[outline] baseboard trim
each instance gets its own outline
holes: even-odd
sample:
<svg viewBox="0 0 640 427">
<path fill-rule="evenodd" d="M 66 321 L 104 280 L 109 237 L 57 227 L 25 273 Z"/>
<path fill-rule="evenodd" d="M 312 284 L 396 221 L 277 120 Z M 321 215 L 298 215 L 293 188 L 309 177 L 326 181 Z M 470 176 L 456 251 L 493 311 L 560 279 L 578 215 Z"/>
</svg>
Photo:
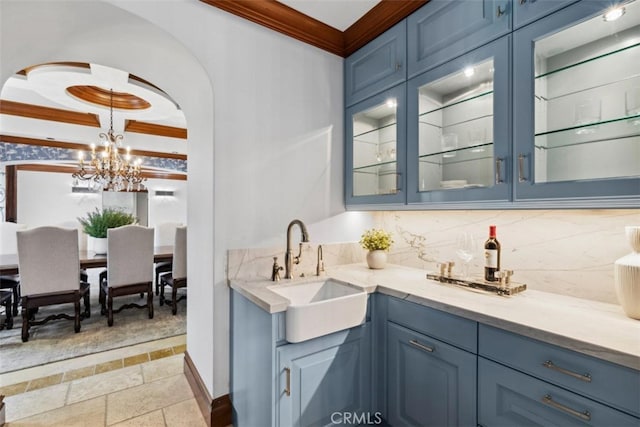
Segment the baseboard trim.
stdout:
<svg viewBox="0 0 640 427">
<path fill-rule="evenodd" d="M 224 395 L 215 399 L 212 398 L 188 353 L 189 352 L 185 352 L 184 363 L 184 373 L 194 394 L 197 403 L 206 422 L 209 427 L 225 427 L 232 424 L 232 407 L 229 395 Z"/>
</svg>

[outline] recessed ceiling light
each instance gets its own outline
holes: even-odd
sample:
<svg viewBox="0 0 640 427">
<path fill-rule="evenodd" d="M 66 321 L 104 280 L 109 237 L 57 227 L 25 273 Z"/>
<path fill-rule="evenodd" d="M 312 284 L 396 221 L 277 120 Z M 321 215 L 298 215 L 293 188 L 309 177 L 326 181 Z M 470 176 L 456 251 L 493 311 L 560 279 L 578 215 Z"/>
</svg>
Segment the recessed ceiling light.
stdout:
<svg viewBox="0 0 640 427">
<path fill-rule="evenodd" d="M 474 75 L 475 72 L 473 67 L 468 67 L 464 69 L 464 74 L 466 77 L 470 77 Z"/>
<path fill-rule="evenodd" d="M 392 108 L 398 107 L 397 106 L 397 101 L 394 99 L 390 99 L 386 101 L 386 103 L 387 107 Z"/>
<path fill-rule="evenodd" d="M 625 13 L 625 8 L 623 7 L 617 7 L 612 9 L 611 9 L 603 15 L 603 19 L 607 22 L 611 22 L 616 20 L 623 16 Z"/>
</svg>

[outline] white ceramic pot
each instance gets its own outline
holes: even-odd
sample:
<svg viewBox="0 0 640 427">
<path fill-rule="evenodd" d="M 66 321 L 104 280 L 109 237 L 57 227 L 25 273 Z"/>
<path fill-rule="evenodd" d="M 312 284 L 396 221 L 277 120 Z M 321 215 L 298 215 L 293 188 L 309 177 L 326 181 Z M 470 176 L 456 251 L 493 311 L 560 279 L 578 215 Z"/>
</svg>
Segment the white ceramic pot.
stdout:
<svg viewBox="0 0 640 427">
<path fill-rule="evenodd" d="M 107 250 L 108 246 L 107 244 L 108 238 L 97 238 L 89 236 L 87 241 L 88 251 L 92 251 L 98 254 L 107 254 Z"/>
<path fill-rule="evenodd" d="M 382 269 L 385 267 L 387 260 L 387 255 L 386 251 L 382 250 L 374 250 L 368 252 L 366 256 L 366 260 L 368 265 L 370 269 Z"/>
<path fill-rule="evenodd" d="M 614 281 L 618 300 L 628 317 L 640 320 L 640 226 L 626 226 L 625 230 L 627 238 L 633 250 L 630 254 L 626 255 L 615 261 L 614 268 Z"/>
</svg>

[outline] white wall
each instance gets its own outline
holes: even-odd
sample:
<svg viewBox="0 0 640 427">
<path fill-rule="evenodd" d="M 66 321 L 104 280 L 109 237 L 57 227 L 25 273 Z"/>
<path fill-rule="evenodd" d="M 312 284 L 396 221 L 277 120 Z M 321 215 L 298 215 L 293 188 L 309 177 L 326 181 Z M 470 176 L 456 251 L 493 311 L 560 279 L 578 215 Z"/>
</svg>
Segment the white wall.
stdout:
<svg viewBox="0 0 640 427">
<path fill-rule="evenodd" d="M 32 227 L 46 225 L 59 225 L 77 222 L 77 218 L 85 215 L 96 208 L 103 208 L 101 193 L 71 193 L 71 177 L 63 173 L 38 172 L 34 171 L 18 171 L 17 188 L 18 192 L 17 205 L 17 218 L 18 222 Z M 163 222 L 174 222 L 187 223 L 187 185 L 186 181 L 150 179 L 145 183 L 148 190 L 149 213 L 148 226 L 152 227 Z M 155 196 L 155 190 L 174 190 L 174 196 Z"/>
<path fill-rule="evenodd" d="M 227 249 L 248 247 L 277 242 L 284 248 L 287 223 L 297 217 L 307 222 L 313 242 L 357 240 L 362 229 L 350 226 L 355 215 L 343 214 L 343 111 L 342 59 L 231 15 L 200 2 L 179 0 L 158 2 L 112 0 L 114 5 L 146 19 L 152 24 L 102 2 L 91 1 L 77 2 L 0 2 L 2 48 L 0 59 L 3 81 L 16 71 L 28 65 L 58 60 L 95 62 L 129 71 L 152 82 L 167 91 L 184 109 L 188 127 L 188 156 L 189 160 L 188 203 L 190 296 L 187 320 L 187 350 L 213 397 L 228 393 L 229 344 L 228 339 L 228 290 L 224 267 Z M 178 42 L 159 29 L 171 34 Z"/>
</svg>

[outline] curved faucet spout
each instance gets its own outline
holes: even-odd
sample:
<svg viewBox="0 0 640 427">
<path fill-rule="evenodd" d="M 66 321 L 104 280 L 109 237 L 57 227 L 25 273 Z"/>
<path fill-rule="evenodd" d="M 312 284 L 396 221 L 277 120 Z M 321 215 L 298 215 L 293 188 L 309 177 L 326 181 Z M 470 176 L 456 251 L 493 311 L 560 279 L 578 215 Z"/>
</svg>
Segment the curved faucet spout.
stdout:
<svg viewBox="0 0 640 427">
<path fill-rule="evenodd" d="M 301 244 L 300 247 L 300 253 L 294 258 L 291 247 L 291 232 L 294 225 L 298 225 L 301 231 L 302 237 L 301 243 L 302 241 L 304 243 L 309 242 L 309 238 L 307 230 L 305 225 L 300 219 L 295 219 L 290 222 L 287 228 L 286 242 L 285 265 L 285 279 L 289 279 L 292 278 L 293 264 L 297 264 L 300 262 L 301 250 Z"/>
</svg>

